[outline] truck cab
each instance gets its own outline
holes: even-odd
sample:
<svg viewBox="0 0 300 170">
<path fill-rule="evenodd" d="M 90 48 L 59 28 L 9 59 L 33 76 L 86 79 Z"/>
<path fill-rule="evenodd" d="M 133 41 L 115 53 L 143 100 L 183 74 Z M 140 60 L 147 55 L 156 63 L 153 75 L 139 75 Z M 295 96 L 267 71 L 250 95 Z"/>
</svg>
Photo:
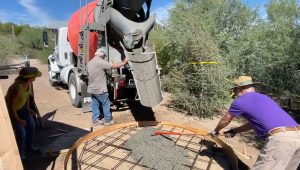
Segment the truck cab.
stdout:
<svg viewBox="0 0 300 170">
<path fill-rule="evenodd" d="M 68 76 L 63 75 L 67 73 L 68 73 L 72 67 L 73 66 L 74 67 L 75 62 L 73 51 L 68 40 L 67 35 L 68 28 L 67 27 L 63 27 L 58 29 L 55 31 L 55 47 L 53 53 L 48 58 L 48 78 L 51 86 L 56 86 L 54 85 L 62 83 L 67 84 L 68 82 Z"/>
</svg>

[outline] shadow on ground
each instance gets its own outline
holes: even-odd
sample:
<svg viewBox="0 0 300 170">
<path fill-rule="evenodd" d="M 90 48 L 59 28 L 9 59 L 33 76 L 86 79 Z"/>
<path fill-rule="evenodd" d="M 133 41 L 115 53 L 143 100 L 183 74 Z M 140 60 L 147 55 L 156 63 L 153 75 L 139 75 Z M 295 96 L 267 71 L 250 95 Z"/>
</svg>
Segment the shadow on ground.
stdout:
<svg viewBox="0 0 300 170">
<path fill-rule="evenodd" d="M 264 143 L 264 140 L 262 139 L 258 136 L 257 135 L 252 129 L 251 131 L 244 133 L 242 133 L 238 134 L 242 137 L 239 139 L 248 145 L 259 149 L 263 147 Z"/>
<path fill-rule="evenodd" d="M 232 160 L 226 156 L 226 154 L 222 148 L 216 147 L 216 143 L 208 140 L 203 140 L 201 143 L 202 145 L 206 147 L 206 149 L 202 149 L 199 153 L 200 156 L 204 156 L 207 157 L 212 158 L 208 163 L 207 169 L 210 169 L 212 161 L 211 161 L 213 158 L 222 169 L 226 170 L 235 169 L 229 164 Z M 244 170 L 248 170 L 249 168 L 249 167 L 239 160 L 238 164 L 238 168 Z"/>
<path fill-rule="evenodd" d="M 154 115 L 154 113 L 151 107 L 147 107 L 142 105 L 142 104 L 139 103 L 141 102 L 134 101 L 130 101 L 129 103 L 128 101 L 128 106 L 131 111 L 133 116 L 135 120 L 135 121 L 139 122 L 137 121 L 156 121 L 156 119 Z"/>
<path fill-rule="evenodd" d="M 42 149 L 42 154 L 26 153 L 27 160 L 23 161 L 23 166 L 25 170 L 44 170 L 48 168 L 46 167 L 52 166 L 51 170 L 54 169 L 56 161 L 59 155 L 61 150 L 69 149 L 79 138 L 89 133 L 89 131 L 72 126 L 59 122 L 48 120 L 52 117 L 55 116 L 56 110 L 50 112 L 43 116 L 42 120 L 46 128 L 43 128 L 37 124 L 36 137 L 36 141 L 38 147 Z"/>
<path fill-rule="evenodd" d="M 156 121 L 155 114 L 151 107 L 147 107 L 142 105 L 139 101 L 138 101 L 131 100 L 127 101 L 126 105 L 114 105 L 117 107 L 112 108 L 111 106 L 111 110 L 110 110 L 113 115 L 116 113 L 128 110 L 130 110 L 133 117 L 136 122 L 145 121 Z M 104 117 L 103 110 L 101 105 L 100 103 L 99 110 L 100 110 L 99 119 L 103 119 Z"/>
</svg>

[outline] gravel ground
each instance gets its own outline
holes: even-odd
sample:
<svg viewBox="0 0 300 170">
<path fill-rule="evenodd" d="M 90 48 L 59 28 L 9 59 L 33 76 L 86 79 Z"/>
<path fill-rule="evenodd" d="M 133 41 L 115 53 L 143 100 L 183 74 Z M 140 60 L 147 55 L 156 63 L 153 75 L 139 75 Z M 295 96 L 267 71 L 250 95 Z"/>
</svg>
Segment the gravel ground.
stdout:
<svg viewBox="0 0 300 170">
<path fill-rule="evenodd" d="M 181 147 L 176 145 L 173 140 L 171 140 L 159 135 L 157 136 L 152 136 L 152 135 L 156 129 L 149 127 L 139 131 L 135 134 L 129 139 L 127 141 L 124 145 L 126 148 L 130 148 L 132 151 L 132 156 L 137 160 L 142 159 L 140 163 L 152 168 L 159 170 L 167 170 L 176 169 L 180 170 L 189 169 L 188 167 L 183 165 L 189 165 L 189 162 L 187 158 L 187 152 Z"/>
</svg>

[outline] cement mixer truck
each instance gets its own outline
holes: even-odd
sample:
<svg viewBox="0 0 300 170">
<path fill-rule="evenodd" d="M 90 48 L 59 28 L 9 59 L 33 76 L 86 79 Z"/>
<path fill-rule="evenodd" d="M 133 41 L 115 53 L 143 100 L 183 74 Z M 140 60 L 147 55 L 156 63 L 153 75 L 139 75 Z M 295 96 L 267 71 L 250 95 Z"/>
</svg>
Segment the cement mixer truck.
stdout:
<svg viewBox="0 0 300 170">
<path fill-rule="evenodd" d="M 107 61 L 112 63 L 121 61 L 127 56 L 129 60 L 128 65 L 118 69 L 107 70 L 107 84 L 109 91 L 110 99 L 112 103 L 125 102 L 129 100 L 139 100 L 142 105 L 149 107 L 157 105 L 162 99 L 160 80 L 160 70 L 157 64 L 157 58 L 154 46 L 148 39 L 148 34 L 155 24 L 155 16 L 150 16 L 151 0 L 97 0 L 89 3 L 82 7 L 71 16 L 67 27 L 61 28 L 57 31 L 54 53 L 48 57 L 48 76 L 50 85 L 64 84 L 68 87 L 71 103 L 77 107 L 82 107 L 84 112 L 91 110 L 91 98 L 87 91 L 88 74 L 87 69 L 87 63 L 93 58 L 95 51 L 99 48 L 104 48 L 108 52 Z"/>
</svg>

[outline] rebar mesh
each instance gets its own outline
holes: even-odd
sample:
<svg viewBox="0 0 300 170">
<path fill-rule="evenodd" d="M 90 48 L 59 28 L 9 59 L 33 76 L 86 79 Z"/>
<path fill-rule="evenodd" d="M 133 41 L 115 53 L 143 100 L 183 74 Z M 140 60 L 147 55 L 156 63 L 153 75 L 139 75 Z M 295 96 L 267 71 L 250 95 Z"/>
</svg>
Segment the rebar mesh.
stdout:
<svg viewBox="0 0 300 170">
<path fill-rule="evenodd" d="M 128 126 L 117 130 L 114 130 L 96 137 L 82 144 L 72 153 L 73 155 L 69 164 L 68 168 L 72 169 L 89 170 L 93 169 L 110 170 L 126 170 L 151 169 L 155 169 L 142 163 L 143 156 L 139 159 L 134 159 L 132 156 L 132 150 L 124 146 L 124 143 L 139 131 L 144 129 L 144 127 Z M 173 141 L 178 146 L 182 147 L 188 153 L 186 156 L 190 163 L 183 165 L 189 169 L 199 170 L 214 169 L 231 169 L 229 161 L 222 149 L 218 148 L 217 144 L 204 136 L 196 135 L 163 135 L 161 136 Z M 189 133 L 193 132 L 186 129 L 168 125 L 152 126 L 156 129 L 162 131 Z"/>
</svg>

